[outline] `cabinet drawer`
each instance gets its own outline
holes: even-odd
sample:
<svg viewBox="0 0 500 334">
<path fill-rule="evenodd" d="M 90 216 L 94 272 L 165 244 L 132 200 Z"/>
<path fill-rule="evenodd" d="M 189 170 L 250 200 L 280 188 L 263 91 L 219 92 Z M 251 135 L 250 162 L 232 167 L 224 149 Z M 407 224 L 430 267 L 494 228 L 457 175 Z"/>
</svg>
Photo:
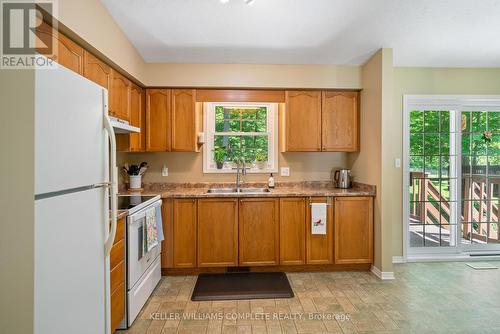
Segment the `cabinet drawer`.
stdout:
<svg viewBox="0 0 500 334">
<path fill-rule="evenodd" d="M 124 261 L 121 261 L 116 267 L 112 268 L 110 276 L 110 291 L 113 292 L 117 289 L 119 285 L 124 283 L 124 270 L 125 268 Z"/>
<path fill-rule="evenodd" d="M 110 268 L 112 269 L 116 267 L 120 262 L 124 260 L 124 239 L 121 239 L 121 240 L 114 244 L 111 250 L 110 255 Z"/>
<path fill-rule="evenodd" d="M 123 281 L 118 287 L 111 295 L 111 333 L 114 333 L 121 321 L 123 320 L 125 312 L 125 287 Z"/>
</svg>

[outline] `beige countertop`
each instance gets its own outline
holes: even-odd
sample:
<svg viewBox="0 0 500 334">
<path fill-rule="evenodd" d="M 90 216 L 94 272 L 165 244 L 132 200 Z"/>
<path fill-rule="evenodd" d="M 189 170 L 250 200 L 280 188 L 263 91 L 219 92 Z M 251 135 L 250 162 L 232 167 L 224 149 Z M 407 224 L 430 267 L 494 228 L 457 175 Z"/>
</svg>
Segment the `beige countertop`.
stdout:
<svg viewBox="0 0 500 334">
<path fill-rule="evenodd" d="M 276 184 L 276 187 L 269 192 L 261 193 L 207 193 L 208 188 L 235 188 L 235 183 L 154 183 L 144 184 L 144 192 L 141 194 L 161 194 L 162 198 L 210 198 L 233 197 L 324 197 L 357 196 L 376 196 L 376 191 L 375 186 L 358 183 L 354 183 L 352 188 L 346 189 L 335 188 L 331 182 L 327 181 L 310 181 L 306 182 L 280 182 Z M 266 183 L 244 183 L 241 187 L 246 188 L 252 187 L 267 188 Z"/>
</svg>

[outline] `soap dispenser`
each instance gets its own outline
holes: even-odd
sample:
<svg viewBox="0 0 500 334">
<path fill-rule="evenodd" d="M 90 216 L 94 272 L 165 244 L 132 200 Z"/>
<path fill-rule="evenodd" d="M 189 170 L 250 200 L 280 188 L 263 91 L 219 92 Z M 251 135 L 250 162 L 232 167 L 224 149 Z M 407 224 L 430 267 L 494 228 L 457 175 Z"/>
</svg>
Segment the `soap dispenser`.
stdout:
<svg viewBox="0 0 500 334">
<path fill-rule="evenodd" d="M 268 188 L 270 189 L 274 189 L 275 187 L 275 183 L 274 178 L 272 173 L 271 173 L 269 178 L 268 181 Z"/>
</svg>

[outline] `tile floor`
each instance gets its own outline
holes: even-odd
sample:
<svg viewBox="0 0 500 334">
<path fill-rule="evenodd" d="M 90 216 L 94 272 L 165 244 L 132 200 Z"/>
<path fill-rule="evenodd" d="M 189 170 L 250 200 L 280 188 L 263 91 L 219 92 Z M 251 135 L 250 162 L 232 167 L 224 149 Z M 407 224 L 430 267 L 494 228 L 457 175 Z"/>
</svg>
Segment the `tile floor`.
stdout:
<svg viewBox="0 0 500 334">
<path fill-rule="evenodd" d="M 361 333 L 500 333 L 500 270 L 475 270 L 466 266 L 465 262 L 448 263 L 416 263 L 395 265 L 396 281 L 381 281 L 368 272 L 292 273 L 288 275 L 296 296 L 290 299 L 196 302 L 190 301 L 190 295 L 196 280 L 196 276 L 172 276 L 163 278 L 132 327 L 123 333 L 157 334 L 164 333 Z M 500 262 L 490 262 L 500 267 Z"/>
</svg>

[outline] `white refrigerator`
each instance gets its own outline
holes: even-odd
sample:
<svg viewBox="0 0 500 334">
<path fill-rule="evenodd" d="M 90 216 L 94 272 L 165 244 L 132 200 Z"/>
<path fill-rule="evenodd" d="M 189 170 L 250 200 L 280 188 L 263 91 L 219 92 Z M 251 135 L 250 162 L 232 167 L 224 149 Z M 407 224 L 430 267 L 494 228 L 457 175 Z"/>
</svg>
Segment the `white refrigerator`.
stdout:
<svg viewBox="0 0 500 334">
<path fill-rule="evenodd" d="M 116 178 L 115 137 L 107 113 L 107 91 L 89 80 L 59 65 L 58 69 L 41 69 L 35 71 L 35 212 L 34 325 L 34 334 L 91 333 L 110 333 L 109 254 L 116 233 Z"/>
</svg>

